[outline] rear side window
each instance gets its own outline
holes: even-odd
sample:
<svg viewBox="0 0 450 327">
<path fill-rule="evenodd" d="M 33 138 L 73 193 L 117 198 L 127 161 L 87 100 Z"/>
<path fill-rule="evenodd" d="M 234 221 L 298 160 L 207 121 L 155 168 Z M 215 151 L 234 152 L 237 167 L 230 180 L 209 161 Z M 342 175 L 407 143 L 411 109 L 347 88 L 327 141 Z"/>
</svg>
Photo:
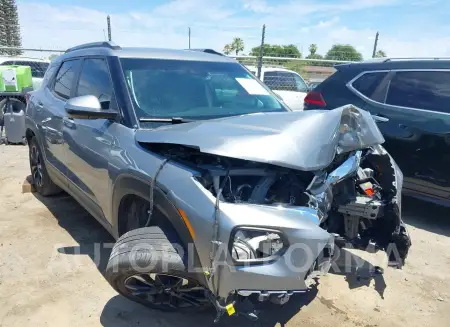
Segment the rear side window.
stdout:
<svg viewBox="0 0 450 327">
<path fill-rule="evenodd" d="M 444 71 L 409 71 L 407 72 L 397 72 L 391 81 L 386 100 L 386 104 L 397 106 L 436 111 L 441 112 L 450 113 L 450 72 Z"/>
<path fill-rule="evenodd" d="M 352 87 L 357 91 L 363 95 L 373 100 L 377 101 L 384 102 L 385 88 L 382 95 L 380 95 L 381 90 L 382 86 L 381 83 L 386 76 L 387 76 L 388 72 L 374 72 L 372 73 L 366 73 L 362 75 L 352 83 Z"/>
<path fill-rule="evenodd" d="M 263 81 L 270 89 L 274 90 L 278 90 L 280 86 L 279 85 L 279 79 L 277 74 L 278 73 L 273 71 L 271 72 L 265 72 L 264 74 Z"/>
<path fill-rule="evenodd" d="M 273 90 L 297 91 L 298 92 L 307 92 L 307 86 L 305 82 L 299 76 L 295 74 L 290 72 L 280 71 L 274 71 L 270 72 L 264 72 L 264 82 L 267 86 Z"/>
<path fill-rule="evenodd" d="M 104 59 L 92 58 L 94 59 L 85 59 L 83 65 L 77 89 L 76 96 L 91 95 L 96 96 L 99 100 L 103 109 L 109 109 L 110 107 L 113 93 L 113 89 L 109 74 L 109 69 Z"/>
<path fill-rule="evenodd" d="M 56 76 L 53 90 L 55 93 L 63 98 L 68 99 L 70 98 L 72 89 L 74 85 L 74 82 L 80 67 L 80 60 L 71 60 L 63 63 L 60 68 Z"/>
<path fill-rule="evenodd" d="M 44 77 L 42 81 L 42 86 L 44 87 L 48 85 L 49 81 L 54 75 L 58 66 L 55 64 L 51 64 L 53 65 L 50 65 L 44 75 Z"/>
</svg>

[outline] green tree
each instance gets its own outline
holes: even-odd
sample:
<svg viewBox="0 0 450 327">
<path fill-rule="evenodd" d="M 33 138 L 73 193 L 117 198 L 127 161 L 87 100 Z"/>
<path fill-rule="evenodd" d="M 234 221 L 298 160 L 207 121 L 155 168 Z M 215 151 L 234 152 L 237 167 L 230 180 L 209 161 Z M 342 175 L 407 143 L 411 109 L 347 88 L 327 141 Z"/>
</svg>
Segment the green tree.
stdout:
<svg viewBox="0 0 450 327">
<path fill-rule="evenodd" d="M 3 46 L 7 46 L 6 43 L 6 24 L 4 14 L 5 8 L 4 10 L 5 5 L 5 1 L 4 0 L 0 0 L 0 47 Z M 0 54 L 6 54 L 4 49 L 0 49 Z"/>
<path fill-rule="evenodd" d="M 231 45 L 232 51 L 234 51 L 237 57 L 240 51 L 241 53 L 244 49 L 244 43 L 242 39 L 237 37 L 235 37 L 232 42 Z"/>
<path fill-rule="evenodd" d="M 362 54 L 357 51 L 353 46 L 346 44 L 348 45 L 340 44 L 336 44 L 332 46 L 332 47 L 327 53 L 325 56 L 325 59 L 330 60 L 334 60 L 355 61 L 361 61 L 364 59 L 363 58 Z"/>
<path fill-rule="evenodd" d="M 302 55 L 297 46 L 293 45 L 294 44 L 288 45 L 278 45 L 264 44 L 263 51 L 263 56 L 282 57 L 298 58 L 302 58 Z M 251 49 L 250 55 L 255 56 L 259 56 L 260 46 Z"/>
<path fill-rule="evenodd" d="M 223 53 L 226 53 L 224 54 L 229 55 L 231 53 L 232 53 L 233 50 L 231 44 L 226 44 L 223 49 Z"/>
<path fill-rule="evenodd" d="M 314 56 L 316 53 L 318 48 L 316 44 L 311 44 L 309 47 L 310 54 L 308 55 L 310 56 Z"/>
<path fill-rule="evenodd" d="M 375 55 L 376 58 L 380 58 L 387 57 L 386 53 L 382 50 L 381 49 L 377 51 Z"/>
<path fill-rule="evenodd" d="M 21 40 L 20 28 L 18 16 L 17 6 L 15 0 L 0 0 L 0 8 L 1 6 L 0 14 L 1 18 L 0 21 L 1 29 L 3 30 L 0 35 L 1 42 L 3 46 L 21 48 L 22 45 Z M 18 55 L 22 54 L 22 50 L 5 50 L 0 49 L 0 53 L 10 55 Z"/>
</svg>

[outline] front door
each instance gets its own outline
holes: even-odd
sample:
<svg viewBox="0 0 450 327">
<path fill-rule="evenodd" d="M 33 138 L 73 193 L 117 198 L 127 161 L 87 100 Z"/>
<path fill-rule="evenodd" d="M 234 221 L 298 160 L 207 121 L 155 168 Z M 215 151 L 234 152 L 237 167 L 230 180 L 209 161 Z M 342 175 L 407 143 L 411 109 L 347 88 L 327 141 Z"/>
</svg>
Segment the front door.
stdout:
<svg viewBox="0 0 450 327">
<path fill-rule="evenodd" d="M 105 210 L 108 210 L 110 193 L 110 186 L 108 173 L 110 154 L 113 138 L 109 131 L 111 125 L 116 123 L 106 119 L 94 119 L 96 120 L 66 118 L 64 122 L 64 138 L 68 146 L 67 157 L 69 188 L 84 198 L 91 213 L 95 215 L 97 219 L 105 219 Z M 98 97 L 103 109 L 109 109 L 116 108 L 108 66 L 105 58 L 84 58 L 79 79 L 74 96 L 93 95 Z"/>
</svg>

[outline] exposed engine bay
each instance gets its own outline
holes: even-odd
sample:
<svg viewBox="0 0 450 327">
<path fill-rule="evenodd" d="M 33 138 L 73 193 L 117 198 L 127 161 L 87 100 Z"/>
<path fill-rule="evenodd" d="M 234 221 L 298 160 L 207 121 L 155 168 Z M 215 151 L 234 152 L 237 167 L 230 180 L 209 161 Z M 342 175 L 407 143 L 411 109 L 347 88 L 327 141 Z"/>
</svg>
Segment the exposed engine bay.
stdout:
<svg viewBox="0 0 450 327">
<path fill-rule="evenodd" d="M 410 244 L 405 228 L 400 222 L 396 183 L 397 175 L 389 156 L 382 147 L 376 146 L 362 150 L 337 155 L 330 166 L 320 171 L 301 171 L 268 164 L 201 153 L 197 149 L 181 145 L 161 144 L 153 144 L 151 150 L 171 160 L 180 162 L 202 172 L 196 179 L 215 197 L 219 196 L 221 201 L 239 204 L 251 204 L 291 208 L 308 207 L 319 211 L 320 227 L 334 235 L 338 244 L 350 243 L 362 249 L 372 246 L 386 250 L 390 243 L 395 243 L 398 252 L 390 258 L 391 264 L 402 266 L 407 255 Z M 234 257 L 247 259 L 270 256 L 280 248 L 281 238 L 275 234 L 267 232 L 263 238 L 259 233 L 253 234 L 239 236 L 232 253 Z M 346 172 L 335 181 L 330 183 L 327 179 L 332 178 L 356 157 L 357 166 Z"/>
</svg>

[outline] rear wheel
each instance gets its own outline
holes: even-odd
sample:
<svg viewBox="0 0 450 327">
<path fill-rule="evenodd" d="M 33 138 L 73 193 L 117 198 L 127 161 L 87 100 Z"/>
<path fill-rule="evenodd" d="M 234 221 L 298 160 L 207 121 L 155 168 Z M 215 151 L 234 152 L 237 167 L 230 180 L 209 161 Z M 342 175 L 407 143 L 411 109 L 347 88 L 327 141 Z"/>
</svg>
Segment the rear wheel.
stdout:
<svg viewBox="0 0 450 327">
<path fill-rule="evenodd" d="M 149 307 L 166 311 L 196 309 L 204 308 L 209 306 L 209 302 L 205 295 L 205 288 L 196 281 L 187 277 L 185 266 L 180 256 L 159 227 L 147 227 L 132 230 L 120 237 L 113 249 L 106 270 L 106 278 L 115 290 L 125 297 Z"/>
<path fill-rule="evenodd" d="M 37 192 L 44 196 L 48 196 L 56 194 L 62 191 L 56 184 L 55 185 L 49 176 L 43 158 L 40 148 L 36 139 L 36 137 L 32 137 L 29 146 L 29 157 L 32 182 Z"/>
</svg>

